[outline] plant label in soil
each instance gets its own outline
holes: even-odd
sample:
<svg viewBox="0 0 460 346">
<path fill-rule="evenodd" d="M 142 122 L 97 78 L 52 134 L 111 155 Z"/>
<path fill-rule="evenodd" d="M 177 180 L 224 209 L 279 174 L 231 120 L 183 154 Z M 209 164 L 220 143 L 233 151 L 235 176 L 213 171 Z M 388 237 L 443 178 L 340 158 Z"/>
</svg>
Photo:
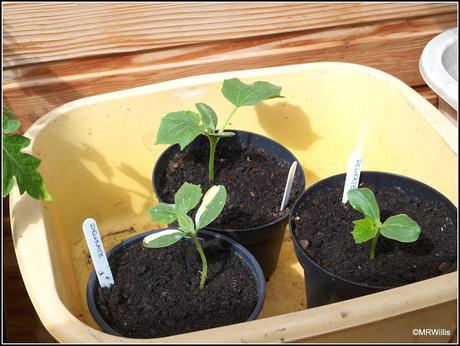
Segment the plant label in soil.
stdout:
<svg viewBox="0 0 460 346">
<path fill-rule="evenodd" d="M 351 154 L 348 160 L 348 165 L 343 194 L 342 201 L 343 204 L 347 203 L 348 199 L 348 191 L 352 189 L 356 189 L 358 187 L 360 174 L 361 170 L 362 160 L 362 154 L 357 151 Z"/>
<path fill-rule="evenodd" d="M 294 179 L 297 166 L 297 161 L 294 161 L 291 166 L 288 173 L 288 176 L 282 201 L 280 211 L 283 211 L 286 206 L 287 206 L 292 187 L 292 186 Z"/>
<path fill-rule="evenodd" d="M 114 282 L 113 276 L 109 265 L 103 245 L 97 225 L 95 219 L 89 218 L 84 221 L 82 226 L 85 238 L 87 243 L 98 280 L 101 287 L 110 287 Z"/>
</svg>

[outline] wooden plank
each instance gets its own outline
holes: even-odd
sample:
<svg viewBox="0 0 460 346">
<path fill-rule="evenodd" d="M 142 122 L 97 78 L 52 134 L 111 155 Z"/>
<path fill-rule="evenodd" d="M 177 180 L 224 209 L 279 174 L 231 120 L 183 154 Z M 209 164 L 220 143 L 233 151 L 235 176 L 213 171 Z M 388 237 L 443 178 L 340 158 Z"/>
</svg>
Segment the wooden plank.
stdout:
<svg viewBox="0 0 460 346">
<path fill-rule="evenodd" d="M 448 13 L 456 14 L 456 3 L 409 3 L 405 2 L 383 3 L 379 2 L 343 3 L 275 2 L 209 2 L 139 3 L 81 3 L 77 2 L 61 3 L 32 2 L 22 3 L 5 3 L 3 28 L 4 48 L 3 57 L 5 66 L 15 66 L 41 62 L 117 53 L 138 51 L 207 42 L 317 29 L 322 29 L 346 25 L 355 25 L 388 20 L 412 18 Z"/>
<path fill-rule="evenodd" d="M 339 28 L 332 28 L 326 31 L 312 31 L 274 35 L 253 39 L 233 40 L 168 49 L 166 50 L 80 59 L 53 63 L 46 63 L 6 69 L 4 73 L 4 104 L 18 115 L 26 128 L 39 117 L 61 104 L 84 97 L 193 75 L 223 71 L 322 61 L 341 61 L 367 65 L 388 72 L 412 86 L 425 84 L 419 73 L 418 60 L 425 45 L 431 38 L 457 24 L 456 13 L 406 20 L 388 21 L 380 24 Z"/>
</svg>

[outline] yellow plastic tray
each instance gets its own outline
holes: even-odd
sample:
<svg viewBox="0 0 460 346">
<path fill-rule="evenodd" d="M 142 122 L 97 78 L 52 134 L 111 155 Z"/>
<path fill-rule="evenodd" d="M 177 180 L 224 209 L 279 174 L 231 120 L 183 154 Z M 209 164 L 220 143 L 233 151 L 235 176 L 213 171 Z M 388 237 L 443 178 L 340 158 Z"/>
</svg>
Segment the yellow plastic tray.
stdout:
<svg viewBox="0 0 460 346">
<path fill-rule="evenodd" d="M 153 145 L 161 117 L 168 112 L 183 109 L 193 109 L 196 102 L 206 102 L 214 108 L 222 121 L 231 110 L 231 104 L 219 93 L 224 78 L 240 77 L 245 83 L 263 80 L 282 86 L 285 99 L 274 99 L 257 106 L 241 108 L 230 126 L 263 134 L 275 139 L 290 149 L 300 161 L 307 176 L 307 187 L 325 177 L 345 171 L 348 156 L 357 144 L 360 135 L 365 128 L 363 169 L 387 171 L 409 176 L 429 184 L 457 203 L 457 132 L 455 127 L 433 106 L 408 86 L 388 74 L 364 66 L 340 63 L 314 63 L 198 76 L 82 99 L 63 105 L 41 118 L 25 134 L 33 139 L 32 151 L 44 160 L 40 168 L 54 201 L 45 203 L 35 201 L 14 189 L 11 196 L 11 220 L 16 253 L 24 282 L 38 315 L 49 332 L 60 342 L 135 342 L 140 340 L 115 337 L 100 331 L 90 315 L 86 303 L 86 284 L 92 265 L 81 230 L 82 221 L 89 216 L 98 220 L 106 250 L 134 234 L 158 227 L 150 221 L 146 209 L 157 202 L 152 190 L 151 175 L 155 160 L 167 146 Z M 278 266 L 268 285 L 265 305 L 258 321 L 147 341 L 152 342 L 255 342 L 320 341 L 325 342 L 368 341 L 448 341 L 450 336 L 413 336 L 413 328 L 443 328 L 452 331 L 456 323 L 457 272 L 368 296 L 317 308 L 306 310 L 303 272 L 295 257 L 288 233 L 286 237 Z"/>
</svg>

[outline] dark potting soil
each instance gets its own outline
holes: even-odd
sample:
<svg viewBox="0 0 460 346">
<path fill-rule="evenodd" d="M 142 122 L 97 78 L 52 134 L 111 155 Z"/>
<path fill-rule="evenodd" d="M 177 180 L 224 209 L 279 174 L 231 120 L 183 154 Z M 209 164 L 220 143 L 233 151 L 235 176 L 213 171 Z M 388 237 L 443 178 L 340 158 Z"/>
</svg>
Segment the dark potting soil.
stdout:
<svg viewBox="0 0 460 346">
<path fill-rule="evenodd" d="M 366 184 L 375 194 L 381 213 L 381 222 L 394 215 L 404 213 L 416 221 L 422 229 L 418 241 L 411 243 L 402 243 L 379 236 L 374 260 L 369 259 L 371 241 L 361 244 L 356 244 L 351 233 L 354 227 L 353 220 L 363 219 L 363 215 L 352 208 L 349 203 L 343 205 L 341 201 L 344 188 L 328 187 L 316 192 L 302 203 L 308 203 L 308 207 L 300 207 L 300 212 L 293 216 L 293 228 L 303 248 L 314 261 L 330 272 L 357 283 L 383 287 L 395 287 L 438 276 L 456 270 L 457 252 L 457 220 L 449 218 L 446 212 L 438 202 L 421 200 L 406 193 L 399 187 L 377 187 L 370 184 Z"/>
<path fill-rule="evenodd" d="M 222 142 L 218 144 L 215 157 L 215 178 L 213 182 L 208 181 L 208 163 L 209 147 L 197 148 L 186 147 L 183 151 L 178 151 L 169 161 L 166 174 L 159 179 L 159 194 L 164 202 L 173 203 L 175 193 L 185 181 L 196 184 L 200 184 L 204 193 L 213 185 L 220 184 L 224 185 L 228 194 L 226 204 L 221 214 L 210 226 L 217 228 L 228 228 L 239 229 L 255 227 L 270 223 L 286 215 L 300 193 L 298 178 L 294 180 L 290 198 L 287 208 L 280 213 L 280 207 L 290 166 L 285 162 L 269 155 L 263 150 L 254 146 L 234 147 L 230 148 Z"/>
<path fill-rule="evenodd" d="M 202 267 L 201 260 L 196 248 L 191 240 L 183 240 L 169 247 L 157 249 L 144 248 L 141 240 L 125 247 L 111 262 L 115 284 L 108 288 L 102 288 L 97 285 L 95 300 L 99 311 L 106 322 L 123 336 L 137 338 L 156 338 L 232 324 L 246 321 L 256 306 L 258 299 L 257 281 L 229 245 L 216 239 L 208 240 L 201 243 L 208 260 L 208 278 L 203 289 L 199 289 L 199 285 Z"/>
</svg>

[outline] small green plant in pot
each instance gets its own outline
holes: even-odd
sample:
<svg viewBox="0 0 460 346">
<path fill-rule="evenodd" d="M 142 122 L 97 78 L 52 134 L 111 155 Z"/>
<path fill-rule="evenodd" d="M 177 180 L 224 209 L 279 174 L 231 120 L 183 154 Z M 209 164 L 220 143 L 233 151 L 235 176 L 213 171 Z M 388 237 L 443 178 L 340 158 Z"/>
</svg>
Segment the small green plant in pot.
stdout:
<svg viewBox="0 0 460 346">
<path fill-rule="evenodd" d="M 176 192 L 185 180 L 208 188 L 213 184 L 225 185 L 229 193 L 227 204 L 221 215 L 208 228 L 213 231 L 225 234 L 247 247 L 261 264 L 267 279 L 275 269 L 279 257 L 289 209 L 304 188 L 305 180 L 301 165 L 297 166 L 293 187 L 287 208 L 280 208 L 290 166 L 298 160 L 289 150 L 275 140 L 256 133 L 239 130 L 226 131 L 227 126 L 241 107 L 256 105 L 266 100 L 285 97 L 281 95 L 281 87 L 262 80 L 247 85 L 235 77 L 223 82 L 221 91 L 226 100 L 230 101 L 233 107 L 222 126 L 218 126 L 218 118 L 215 111 L 205 103 L 195 103 L 197 111 L 183 111 L 168 113 L 162 118 L 157 135 L 156 144 L 171 144 L 158 159 L 155 165 L 152 180 L 154 190 L 160 202 L 172 202 Z"/>
<path fill-rule="evenodd" d="M 216 113 L 210 106 L 204 103 L 195 103 L 198 113 L 191 111 L 181 111 L 168 113 L 161 121 L 157 136 L 156 144 L 179 144 L 182 150 L 200 135 L 204 135 L 208 138 L 210 147 L 209 154 L 208 177 L 210 181 L 214 181 L 214 166 L 216 146 L 220 139 L 233 136 L 233 132 L 225 131 L 226 127 L 229 123 L 238 109 L 243 106 L 255 105 L 265 100 L 275 98 L 281 98 L 281 87 L 273 85 L 264 81 L 260 81 L 250 84 L 245 84 L 236 78 L 223 81 L 222 94 L 235 106 L 220 129 L 217 128 L 218 120 Z"/>
<path fill-rule="evenodd" d="M 400 214 L 388 217 L 383 224 L 380 220 L 380 210 L 373 192 L 368 188 L 359 188 L 348 191 L 348 199 L 352 207 L 363 214 L 366 218 L 353 221 L 354 227 L 352 233 L 355 243 L 360 244 L 371 240 L 370 260 L 375 259 L 375 251 L 378 239 L 380 235 L 403 243 L 410 243 L 418 240 L 421 230 L 418 224 L 406 214 Z"/>
<path fill-rule="evenodd" d="M 363 171 L 360 175 L 359 188 L 347 191 L 348 203 L 342 202 L 346 174 L 340 174 L 323 179 L 310 187 L 296 202 L 291 212 L 290 225 L 295 252 L 298 260 L 303 267 L 307 286 L 306 295 L 308 307 L 315 307 L 382 291 L 387 289 L 414 283 L 448 273 L 456 270 L 457 230 L 457 209 L 449 200 L 438 191 L 427 185 L 411 178 L 389 173 Z"/>
<path fill-rule="evenodd" d="M 31 139 L 17 133 L 21 125 L 20 121 L 13 118 L 13 113 L 3 107 L 2 114 L 2 138 L 3 142 L 2 151 L 3 157 L 2 161 L 3 165 L 2 180 L 2 194 L 4 198 L 10 194 L 16 180 L 21 196 L 26 191 L 33 199 L 49 201 L 53 199 L 47 190 L 42 176 L 37 170 L 41 162 L 40 159 L 29 154 L 21 152 L 22 150 L 30 145 Z"/>
<path fill-rule="evenodd" d="M 221 185 L 211 187 L 205 194 L 202 202 L 197 212 L 194 220 L 186 214 L 197 206 L 203 195 L 200 186 L 185 182 L 175 195 L 175 204 L 160 203 L 154 207 L 150 209 L 150 214 L 153 221 L 165 224 L 169 224 L 177 220 L 179 225 L 179 230 L 172 230 L 168 229 L 163 231 L 146 236 L 143 241 L 145 246 L 149 248 L 160 248 L 169 246 L 178 242 L 187 236 L 191 237 L 202 260 L 202 269 L 199 289 L 203 289 L 207 276 L 207 260 L 197 236 L 199 231 L 211 223 L 221 212 L 226 202 L 227 194 L 225 187 Z"/>
<path fill-rule="evenodd" d="M 216 327 L 255 319 L 261 311 L 265 296 L 265 282 L 262 270 L 254 257 L 240 244 L 225 236 L 203 229 L 219 215 L 226 203 L 227 193 L 223 185 L 214 185 L 203 195 L 200 186 L 185 182 L 175 194 L 174 204 L 159 203 L 149 210 L 152 220 L 161 223 L 169 223 L 178 220 L 179 228 L 158 229 L 135 235 L 114 247 L 107 255 L 114 278 L 114 283 L 108 287 L 98 286 L 95 270 L 88 281 L 87 294 L 89 310 L 96 321 L 103 330 L 111 334 L 137 338 L 154 338 Z M 202 200 L 194 219 L 187 215 Z"/>
</svg>

